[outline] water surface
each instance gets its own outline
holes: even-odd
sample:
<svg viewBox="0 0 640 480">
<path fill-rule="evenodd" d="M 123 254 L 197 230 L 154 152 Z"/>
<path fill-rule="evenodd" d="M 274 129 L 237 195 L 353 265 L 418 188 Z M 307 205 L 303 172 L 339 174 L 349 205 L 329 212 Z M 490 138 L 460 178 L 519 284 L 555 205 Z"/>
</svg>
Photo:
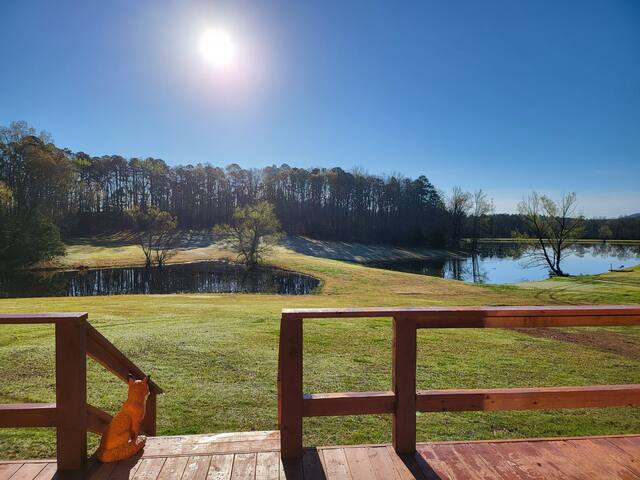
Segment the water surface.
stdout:
<svg viewBox="0 0 640 480">
<path fill-rule="evenodd" d="M 445 254 L 422 260 L 403 260 L 387 262 L 375 262 L 367 264 L 375 267 L 427 275 L 469 282 L 504 284 L 546 279 L 550 276 L 548 268 L 533 261 L 531 248 L 519 244 L 506 242 L 486 242 L 479 245 L 476 253 Z M 627 267 L 640 264 L 640 244 L 592 243 L 580 243 L 570 249 L 562 263 L 562 270 L 571 275 L 603 273 L 613 268 Z"/>
<path fill-rule="evenodd" d="M 131 267 L 91 269 L 67 271 L 26 272 L 8 274 L 0 274 L 0 297 L 94 296 L 99 295 L 135 294 L 202 293 L 262 293 L 295 295 L 308 294 L 319 285 L 319 280 L 307 275 L 270 267 L 261 267 L 253 271 L 248 272 L 241 266 L 224 262 L 200 262 L 185 264 L 170 265 L 160 268 Z"/>
</svg>

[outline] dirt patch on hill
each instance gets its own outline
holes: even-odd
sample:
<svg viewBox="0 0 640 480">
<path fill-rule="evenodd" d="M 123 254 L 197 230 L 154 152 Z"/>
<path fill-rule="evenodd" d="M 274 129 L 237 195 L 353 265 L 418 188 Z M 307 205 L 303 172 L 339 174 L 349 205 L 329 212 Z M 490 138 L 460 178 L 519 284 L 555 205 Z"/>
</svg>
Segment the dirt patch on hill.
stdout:
<svg viewBox="0 0 640 480">
<path fill-rule="evenodd" d="M 597 349 L 605 352 L 617 354 L 635 360 L 640 360 L 640 342 L 619 333 L 603 331 L 584 331 L 582 332 L 570 331 L 554 328 L 534 328 L 532 329 L 515 329 L 518 331 L 533 336 L 541 338 L 546 338 L 581 345 Z"/>
<path fill-rule="evenodd" d="M 283 246 L 298 253 L 310 256 L 361 263 L 401 260 L 415 260 L 441 257 L 462 256 L 461 252 L 453 250 L 422 248 L 407 248 L 378 244 L 365 244 L 349 242 L 319 240 L 301 236 L 289 236 L 283 241 Z"/>
</svg>

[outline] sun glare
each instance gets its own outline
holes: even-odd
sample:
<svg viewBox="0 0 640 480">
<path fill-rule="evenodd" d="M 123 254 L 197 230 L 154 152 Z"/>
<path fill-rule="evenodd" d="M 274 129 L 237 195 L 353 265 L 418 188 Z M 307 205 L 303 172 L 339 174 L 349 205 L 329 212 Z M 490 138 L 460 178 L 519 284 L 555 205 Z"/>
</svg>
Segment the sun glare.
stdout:
<svg viewBox="0 0 640 480">
<path fill-rule="evenodd" d="M 236 46 L 231 36 L 226 31 L 219 29 L 212 29 L 203 32 L 200 41 L 200 50 L 203 57 L 206 61 L 218 67 L 228 67 L 234 63 L 236 56 Z"/>
</svg>

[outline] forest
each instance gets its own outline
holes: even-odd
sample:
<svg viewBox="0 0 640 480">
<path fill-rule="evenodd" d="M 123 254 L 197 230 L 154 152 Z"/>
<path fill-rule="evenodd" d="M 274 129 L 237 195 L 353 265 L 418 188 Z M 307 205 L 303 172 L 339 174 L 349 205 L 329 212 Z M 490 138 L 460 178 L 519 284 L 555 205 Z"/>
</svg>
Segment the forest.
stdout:
<svg viewBox="0 0 640 480">
<path fill-rule="evenodd" d="M 10 126 L 0 128 L 0 213 L 3 224 L 2 235 L 6 237 L 11 229 L 25 236 L 29 228 L 35 233 L 15 243 L 32 241 L 42 233 L 58 229 L 62 237 L 90 235 L 131 228 L 129 210 L 155 208 L 174 214 L 181 229 L 202 229 L 230 221 L 235 208 L 263 201 L 272 203 L 285 233 L 324 239 L 407 245 L 456 246 L 463 237 L 509 237 L 514 230 L 526 231 L 526 224 L 520 215 L 494 214 L 488 195 L 479 190 L 472 194 L 455 187 L 449 196 L 439 190 L 423 175 L 413 179 L 394 175 L 381 177 L 356 170 L 350 172 L 339 168 L 297 168 L 284 164 L 255 169 L 245 169 L 234 163 L 223 167 L 206 164 L 172 166 L 157 158 L 125 158 L 119 155 L 93 156 L 56 146 L 48 134 L 36 132 L 24 122 L 13 122 Z M 612 220 L 592 219 L 586 222 L 585 238 L 640 239 L 640 218 L 621 218 Z"/>
</svg>

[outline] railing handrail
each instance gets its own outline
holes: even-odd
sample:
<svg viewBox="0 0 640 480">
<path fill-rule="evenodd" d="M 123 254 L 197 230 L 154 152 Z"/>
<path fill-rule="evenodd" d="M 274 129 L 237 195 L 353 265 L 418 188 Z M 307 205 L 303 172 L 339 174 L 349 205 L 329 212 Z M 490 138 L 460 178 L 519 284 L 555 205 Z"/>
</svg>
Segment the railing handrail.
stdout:
<svg viewBox="0 0 640 480">
<path fill-rule="evenodd" d="M 138 379 L 144 379 L 145 373 L 127 357 L 94 327 L 88 323 L 87 328 L 88 339 L 87 350 L 87 355 L 111 372 L 123 381 L 127 382 L 129 373 Z M 151 379 L 149 379 L 149 386 L 152 393 L 160 394 L 164 391 Z"/>
<path fill-rule="evenodd" d="M 283 309 L 281 313 L 285 319 L 294 319 L 299 316 L 305 319 L 337 318 L 365 318 L 388 317 L 417 318 L 441 318 L 448 315 L 457 316 L 470 316 L 476 318 L 509 317 L 518 318 L 534 316 L 555 317 L 614 316 L 621 316 L 640 315 L 640 306 L 632 305 L 596 305 L 594 306 L 490 306 L 414 307 L 399 308 L 395 307 L 347 308 L 305 308 Z"/>
<path fill-rule="evenodd" d="M 59 470 L 79 470 L 87 459 L 86 432 L 102 433 L 112 418 L 109 414 L 87 403 L 86 394 L 86 357 L 89 356 L 119 378 L 127 382 L 129 374 L 140 380 L 146 376 L 139 368 L 96 329 L 87 322 L 88 314 L 84 312 L 64 312 L 60 313 L 18 314 L 0 314 L 0 324 L 54 324 L 56 341 L 55 349 L 56 363 L 56 403 L 0 404 L 0 427 L 55 427 L 57 431 L 57 464 Z M 156 434 L 156 396 L 163 391 L 156 383 L 149 380 L 150 390 L 145 417 L 141 426 L 145 433 L 152 436 Z"/>
<path fill-rule="evenodd" d="M 302 421 L 303 417 L 392 413 L 393 417 L 393 443 L 397 453 L 408 453 L 416 450 L 416 412 L 506 410 L 523 410 L 545 408 L 583 408 L 640 405 L 640 384 L 560 387 L 429 390 L 416 390 L 416 333 L 418 328 L 520 328 L 640 325 L 640 306 L 604 305 L 597 306 L 436 307 L 382 308 L 340 308 L 286 309 L 282 310 L 278 371 L 278 412 L 281 437 L 281 454 L 283 458 L 299 458 L 302 454 Z M 303 320 L 327 318 L 372 318 L 391 317 L 393 321 L 393 340 L 392 391 L 374 392 L 354 392 L 303 394 Z"/>
<path fill-rule="evenodd" d="M 87 320 L 89 314 L 85 312 L 51 312 L 49 313 L 39 313 L 17 314 L 0 314 L 0 324 L 48 324 L 67 321 Z"/>
</svg>

